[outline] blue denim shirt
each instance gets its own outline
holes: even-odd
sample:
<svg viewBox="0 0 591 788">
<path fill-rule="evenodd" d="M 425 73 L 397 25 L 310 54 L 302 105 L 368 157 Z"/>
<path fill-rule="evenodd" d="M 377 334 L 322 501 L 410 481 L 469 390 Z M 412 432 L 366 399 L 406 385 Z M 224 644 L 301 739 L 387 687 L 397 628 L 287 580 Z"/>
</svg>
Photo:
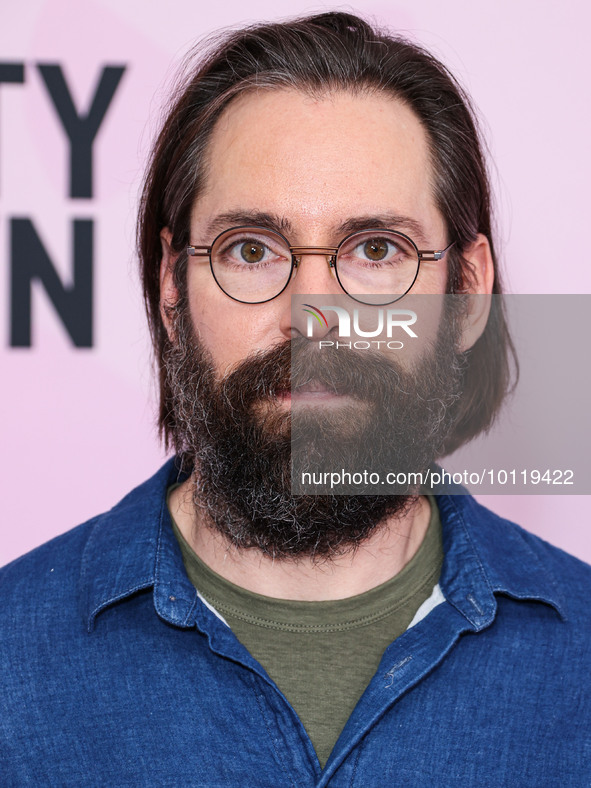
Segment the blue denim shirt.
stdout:
<svg viewBox="0 0 591 788">
<path fill-rule="evenodd" d="M 591 639 L 590 614 L 591 568 L 482 508 L 470 496 L 439 497 L 446 554 L 439 585 L 446 599 L 388 647 L 377 671 L 345 727 L 323 772 L 301 722 L 281 692 L 218 616 L 204 604 L 187 578 L 164 500 L 167 487 L 178 476 L 171 462 L 111 510 L 17 560 L 0 571 L 0 665 L 3 689 L 0 722 L 0 786 L 198 786 L 202 788 L 338 788 L 529 786 L 591 786 Z"/>
</svg>

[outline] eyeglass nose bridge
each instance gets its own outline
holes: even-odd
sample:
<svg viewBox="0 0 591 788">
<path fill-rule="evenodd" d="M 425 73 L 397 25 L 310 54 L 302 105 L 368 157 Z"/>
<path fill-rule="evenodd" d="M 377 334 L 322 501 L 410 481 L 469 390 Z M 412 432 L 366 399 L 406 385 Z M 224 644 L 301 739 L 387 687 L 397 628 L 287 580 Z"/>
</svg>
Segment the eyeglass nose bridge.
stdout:
<svg viewBox="0 0 591 788">
<path fill-rule="evenodd" d="M 293 260 L 293 268 L 297 269 L 301 262 L 302 255 L 306 254 L 321 255 L 327 257 L 329 268 L 334 269 L 336 266 L 336 258 L 338 251 L 338 247 L 326 247 L 316 246 L 312 247 L 294 246 L 290 246 L 290 250 Z"/>
</svg>

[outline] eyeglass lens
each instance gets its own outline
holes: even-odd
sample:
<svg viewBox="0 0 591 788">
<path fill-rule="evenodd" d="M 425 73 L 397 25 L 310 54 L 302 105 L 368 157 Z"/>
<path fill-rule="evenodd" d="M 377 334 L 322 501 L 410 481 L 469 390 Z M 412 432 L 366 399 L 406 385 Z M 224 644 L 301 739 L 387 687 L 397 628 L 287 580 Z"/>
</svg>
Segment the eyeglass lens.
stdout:
<svg viewBox="0 0 591 788">
<path fill-rule="evenodd" d="M 218 284 L 226 294 L 237 300 L 249 303 L 266 301 L 278 295 L 288 283 L 292 269 L 292 254 L 286 240 L 279 234 L 263 228 L 249 227 L 229 230 L 217 237 L 211 251 L 212 271 Z M 363 297 L 384 294 L 402 295 L 411 287 L 417 272 L 419 259 L 416 247 L 402 235 L 388 230 L 371 230 L 354 233 L 339 245 L 336 261 L 336 273 L 341 286 L 346 293 L 363 301 Z"/>
</svg>

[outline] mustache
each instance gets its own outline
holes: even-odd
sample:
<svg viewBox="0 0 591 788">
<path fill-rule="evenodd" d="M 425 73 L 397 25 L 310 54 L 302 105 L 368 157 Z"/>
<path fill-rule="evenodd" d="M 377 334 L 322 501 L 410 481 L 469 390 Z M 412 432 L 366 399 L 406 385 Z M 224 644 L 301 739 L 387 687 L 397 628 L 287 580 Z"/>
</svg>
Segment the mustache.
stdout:
<svg viewBox="0 0 591 788">
<path fill-rule="evenodd" d="M 286 392 L 314 384 L 339 394 L 346 394 L 362 400 L 372 401 L 383 396 L 383 392 L 395 390 L 401 386 L 405 374 L 399 367 L 398 362 L 376 351 L 370 350 L 359 351 L 326 347 L 320 350 L 315 342 L 302 337 L 296 337 L 247 358 L 220 382 L 220 395 L 230 402 L 239 390 L 241 401 L 247 406 L 262 398 L 275 398 Z"/>
</svg>

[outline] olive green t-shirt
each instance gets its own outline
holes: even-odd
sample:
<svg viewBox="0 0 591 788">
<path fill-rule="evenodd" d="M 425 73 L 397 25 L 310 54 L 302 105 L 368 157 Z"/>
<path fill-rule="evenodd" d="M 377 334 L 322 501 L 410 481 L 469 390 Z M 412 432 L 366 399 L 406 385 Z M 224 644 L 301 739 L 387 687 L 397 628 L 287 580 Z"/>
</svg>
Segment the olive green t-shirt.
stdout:
<svg viewBox="0 0 591 788">
<path fill-rule="evenodd" d="M 250 592 L 226 580 L 212 570 L 194 553 L 173 521 L 174 532 L 180 545 L 188 577 L 199 592 L 224 618 L 239 640 L 262 665 L 298 714 L 314 746 L 320 762 L 324 766 L 346 722 L 377 669 L 384 651 L 391 642 L 405 631 L 422 603 L 429 597 L 438 580 L 443 558 L 440 521 L 435 500 L 431 498 L 431 518 L 425 538 L 410 562 L 390 580 L 360 595 L 334 601 L 309 602 L 277 599 Z"/>
</svg>

